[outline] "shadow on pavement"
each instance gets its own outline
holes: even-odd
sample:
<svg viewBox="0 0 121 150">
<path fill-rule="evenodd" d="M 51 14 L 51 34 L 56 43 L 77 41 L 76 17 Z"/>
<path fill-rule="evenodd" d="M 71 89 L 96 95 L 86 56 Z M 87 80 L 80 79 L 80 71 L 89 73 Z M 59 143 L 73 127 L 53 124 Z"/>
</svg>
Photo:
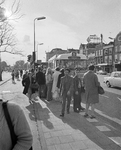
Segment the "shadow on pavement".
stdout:
<svg viewBox="0 0 121 150">
<path fill-rule="evenodd" d="M 30 111 L 29 116 L 31 120 L 40 121 L 48 128 L 51 129 L 53 129 L 53 124 L 49 121 L 50 117 L 50 113 L 51 113 L 47 107 L 46 106 L 44 102 L 45 101 L 40 100 L 39 98 L 35 97 L 33 103 L 32 101 L 33 104 L 28 105 L 30 106 L 25 107 Z"/>
<path fill-rule="evenodd" d="M 75 130 L 75 134 L 77 130 L 78 134 L 79 133 L 77 136 L 77 138 L 78 140 L 78 136 L 81 132 L 82 136 L 82 138 L 84 141 L 86 137 L 87 138 L 94 142 L 96 144 L 103 149 L 109 148 L 110 150 L 111 148 L 114 149 L 119 148 L 119 146 L 117 145 L 106 136 L 102 133 L 104 132 L 99 131 L 94 125 L 87 121 L 87 119 L 86 119 L 81 115 L 82 111 L 81 113 L 77 113 L 73 112 L 73 108 L 71 106 L 70 110 L 70 114 L 66 114 L 66 112 L 64 117 L 60 117 L 61 109 L 61 103 L 56 101 L 51 101 L 49 102 L 45 100 L 44 102 L 45 102 L 48 108 L 51 112 L 53 115 L 62 120 L 62 121 L 65 125 L 69 125 L 69 129 L 71 128 Z M 79 137 L 80 139 L 80 136 Z M 89 143 L 89 140 L 88 141 Z"/>
</svg>

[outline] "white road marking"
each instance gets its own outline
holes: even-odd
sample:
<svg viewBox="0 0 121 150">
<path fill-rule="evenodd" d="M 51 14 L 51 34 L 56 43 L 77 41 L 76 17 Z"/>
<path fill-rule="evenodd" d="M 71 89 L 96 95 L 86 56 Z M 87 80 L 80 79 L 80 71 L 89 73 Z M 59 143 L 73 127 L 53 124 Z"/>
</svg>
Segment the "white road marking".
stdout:
<svg viewBox="0 0 121 150">
<path fill-rule="evenodd" d="M 101 111 L 97 109 L 95 109 L 95 112 L 102 116 L 115 122 L 120 125 L 121 125 L 121 120 L 120 119 L 111 117 L 106 115 Z M 84 106 L 86 105 L 82 103 L 83 108 Z M 91 108 L 90 109 L 91 111 Z"/>
<path fill-rule="evenodd" d="M 104 116 L 104 117 L 109 119 L 121 125 L 121 120 L 120 120 L 116 118 L 110 117 L 104 114 L 102 111 L 95 109 L 96 112 L 101 115 Z"/>
<path fill-rule="evenodd" d="M 121 100 L 121 98 L 117 97 L 120 102 Z"/>
<path fill-rule="evenodd" d="M 106 98 L 110 98 L 108 96 L 104 95 L 99 95 Z"/>
</svg>

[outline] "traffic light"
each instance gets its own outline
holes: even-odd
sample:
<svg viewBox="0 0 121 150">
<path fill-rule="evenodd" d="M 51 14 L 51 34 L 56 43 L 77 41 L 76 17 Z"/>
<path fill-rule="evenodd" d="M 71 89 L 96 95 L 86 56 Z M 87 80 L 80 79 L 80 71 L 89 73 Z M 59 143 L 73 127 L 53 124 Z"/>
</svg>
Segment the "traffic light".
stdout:
<svg viewBox="0 0 121 150">
<path fill-rule="evenodd" d="M 30 62 L 31 60 L 32 55 L 28 55 L 27 58 L 28 56 L 28 60 L 26 61 Z"/>
<path fill-rule="evenodd" d="M 36 59 L 36 55 L 34 51 L 33 53 L 33 61 L 34 63 Z"/>
</svg>

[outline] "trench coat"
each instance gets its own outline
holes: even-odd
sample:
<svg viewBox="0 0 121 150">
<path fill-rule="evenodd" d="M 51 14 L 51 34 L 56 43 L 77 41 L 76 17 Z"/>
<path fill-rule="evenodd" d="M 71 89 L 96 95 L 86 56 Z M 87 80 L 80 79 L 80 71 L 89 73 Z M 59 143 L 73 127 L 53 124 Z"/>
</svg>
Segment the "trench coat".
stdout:
<svg viewBox="0 0 121 150">
<path fill-rule="evenodd" d="M 85 93 L 86 103 L 93 104 L 100 102 L 99 101 L 98 87 L 100 84 L 98 80 L 98 78 L 96 74 L 92 71 L 90 71 L 90 70 L 86 72 L 83 77 L 83 82 L 85 89 Z"/>
</svg>

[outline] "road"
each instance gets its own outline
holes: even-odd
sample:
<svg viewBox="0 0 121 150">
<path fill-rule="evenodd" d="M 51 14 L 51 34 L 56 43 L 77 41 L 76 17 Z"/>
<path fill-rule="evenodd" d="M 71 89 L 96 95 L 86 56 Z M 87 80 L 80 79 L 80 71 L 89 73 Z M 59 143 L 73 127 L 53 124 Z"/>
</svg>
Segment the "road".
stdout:
<svg viewBox="0 0 121 150">
<path fill-rule="evenodd" d="M 117 130 L 120 134 L 121 135 L 121 107 L 121 89 L 119 88 L 108 88 L 104 82 L 103 83 L 104 77 L 106 75 L 98 75 L 98 78 L 100 82 L 102 87 L 104 88 L 105 92 L 105 94 L 104 95 L 100 95 L 100 100 L 99 104 L 96 105 L 96 111 L 100 121 L 105 123 L 112 127 L 113 128 Z"/>
</svg>

